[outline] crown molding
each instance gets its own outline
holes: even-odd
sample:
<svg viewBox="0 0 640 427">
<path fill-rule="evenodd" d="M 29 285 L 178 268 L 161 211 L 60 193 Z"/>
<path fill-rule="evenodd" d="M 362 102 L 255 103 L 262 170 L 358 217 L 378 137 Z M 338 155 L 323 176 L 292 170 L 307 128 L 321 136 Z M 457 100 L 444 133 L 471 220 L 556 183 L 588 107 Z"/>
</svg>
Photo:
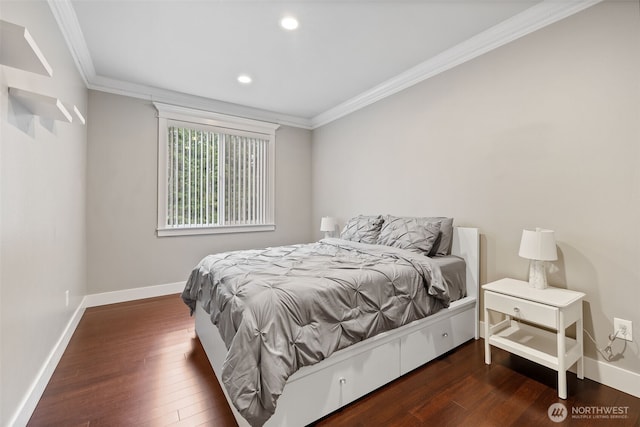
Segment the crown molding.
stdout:
<svg viewBox="0 0 640 427">
<path fill-rule="evenodd" d="M 268 111 L 246 106 L 183 93 L 104 77 L 97 75 L 86 85 L 89 89 L 141 99 L 184 107 L 220 113 L 256 120 L 274 123 L 281 125 L 311 130 L 311 121 L 305 118 Z"/>
<path fill-rule="evenodd" d="M 588 8 L 604 0 L 544 0 L 536 5 L 402 73 L 330 109 L 311 118 L 288 115 L 145 85 L 132 83 L 97 75 L 89 51 L 76 15 L 70 0 L 48 0 L 48 3 L 61 30 L 86 86 L 90 89 L 132 97 L 182 106 L 207 110 L 311 130 L 327 124 L 470 60 L 519 38 Z"/>
<path fill-rule="evenodd" d="M 519 38 L 565 18 L 596 4 L 603 0 L 571 0 L 565 1 L 549 0 L 544 1 L 514 16 L 406 71 L 391 79 L 312 118 L 311 123 L 313 129 L 320 127 L 412 86 Z"/>
<path fill-rule="evenodd" d="M 86 85 L 96 76 L 95 68 L 87 45 L 85 40 L 76 14 L 70 0 L 48 0 L 49 6 L 60 29 L 69 49 L 79 71 Z"/>
</svg>

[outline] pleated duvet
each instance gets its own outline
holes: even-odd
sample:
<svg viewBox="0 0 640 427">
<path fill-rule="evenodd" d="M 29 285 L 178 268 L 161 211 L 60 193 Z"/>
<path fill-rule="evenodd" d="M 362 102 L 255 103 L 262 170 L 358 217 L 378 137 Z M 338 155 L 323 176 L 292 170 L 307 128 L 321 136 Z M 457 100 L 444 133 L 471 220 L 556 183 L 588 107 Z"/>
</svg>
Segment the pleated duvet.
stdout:
<svg viewBox="0 0 640 427">
<path fill-rule="evenodd" d="M 222 373 L 222 380 L 233 403 L 245 419 L 253 426 L 262 426 L 275 411 L 277 401 L 289 377 L 301 367 L 322 361 L 336 351 L 385 331 L 393 329 L 436 312 L 450 303 L 450 293 L 438 266 L 428 257 L 414 252 L 387 246 L 358 243 L 337 239 L 324 239 L 317 243 L 224 253 L 206 256 L 192 271 L 182 295 L 183 299 L 193 312 L 196 303 L 200 303 L 217 326 L 228 350 Z"/>
</svg>

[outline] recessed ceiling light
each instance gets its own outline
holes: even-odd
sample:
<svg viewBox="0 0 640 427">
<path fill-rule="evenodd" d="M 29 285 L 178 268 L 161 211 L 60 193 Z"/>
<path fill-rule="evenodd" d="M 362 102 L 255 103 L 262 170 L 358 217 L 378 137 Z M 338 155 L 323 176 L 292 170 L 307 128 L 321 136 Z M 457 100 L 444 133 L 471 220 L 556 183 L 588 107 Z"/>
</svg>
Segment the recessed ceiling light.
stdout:
<svg viewBox="0 0 640 427">
<path fill-rule="evenodd" d="M 252 82 L 252 78 L 248 75 L 244 74 L 242 74 L 237 77 L 238 82 L 239 82 L 243 84 L 249 84 Z"/>
<path fill-rule="evenodd" d="M 289 16 L 283 18 L 280 22 L 280 24 L 284 29 L 289 30 L 294 30 L 298 28 L 299 24 L 298 20 L 296 18 Z"/>
</svg>

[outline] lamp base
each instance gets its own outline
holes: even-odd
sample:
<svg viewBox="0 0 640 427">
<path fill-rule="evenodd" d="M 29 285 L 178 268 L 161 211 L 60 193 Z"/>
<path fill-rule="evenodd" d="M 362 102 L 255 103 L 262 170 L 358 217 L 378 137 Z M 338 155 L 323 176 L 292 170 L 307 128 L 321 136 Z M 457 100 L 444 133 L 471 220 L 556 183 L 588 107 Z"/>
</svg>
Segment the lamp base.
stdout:
<svg viewBox="0 0 640 427">
<path fill-rule="evenodd" d="M 544 289 L 548 287 L 547 282 L 546 276 L 545 261 L 535 260 L 530 260 L 529 279 L 529 283 L 531 287 L 538 289 Z"/>
</svg>

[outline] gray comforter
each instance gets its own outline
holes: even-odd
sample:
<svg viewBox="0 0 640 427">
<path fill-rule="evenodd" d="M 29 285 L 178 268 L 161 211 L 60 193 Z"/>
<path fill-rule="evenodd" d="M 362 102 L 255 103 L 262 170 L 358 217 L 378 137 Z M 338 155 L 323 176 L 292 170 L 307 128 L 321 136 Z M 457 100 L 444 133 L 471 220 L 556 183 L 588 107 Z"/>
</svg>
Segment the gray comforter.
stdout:
<svg viewBox="0 0 640 427">
<path fill-rule="evenodd" d="M 451 295 L 438 266 L 427 257 L 409 251 L 386 246 L 363 244 L 337 239 L 325 239 L 317 243 L 218 254 L 205 257 L 192 272 L 181 297 L 193 311 L 198 299 L 219 329 L 228 351 L 222 374 L 222 380 L 235 407 L 254 426 L 261 426 L 275 411 L 276 403 L 288 378 L 301 367 L 319 362 L 338 350 L 377 334 L 400 326 L 433 313 L 448 305 Z"/>
</svg>

